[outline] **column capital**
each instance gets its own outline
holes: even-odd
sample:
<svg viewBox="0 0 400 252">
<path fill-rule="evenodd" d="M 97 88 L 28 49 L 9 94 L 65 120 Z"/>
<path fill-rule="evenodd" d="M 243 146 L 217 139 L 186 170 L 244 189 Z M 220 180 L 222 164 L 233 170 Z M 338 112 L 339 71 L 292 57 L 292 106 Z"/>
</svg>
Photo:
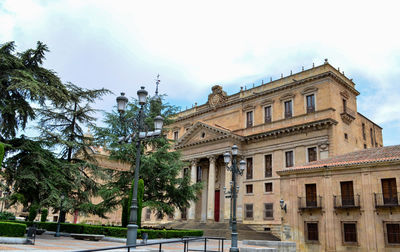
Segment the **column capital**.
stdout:
<svg viewBox="0 0 400 252">
<path fill-rule="evenodd" d="M 195 166 L 199 160 L 200 159 L 195 158 L 190 160 L 189 160 L 191 164 L 191 166 Z"/>
<path fill-rule="evenodd" d="M 210 155 L 206 157 L 208 158 L 210 163 L 215 163 L 216 159 L 217 159 L 217 155 Z"/>
</svg>

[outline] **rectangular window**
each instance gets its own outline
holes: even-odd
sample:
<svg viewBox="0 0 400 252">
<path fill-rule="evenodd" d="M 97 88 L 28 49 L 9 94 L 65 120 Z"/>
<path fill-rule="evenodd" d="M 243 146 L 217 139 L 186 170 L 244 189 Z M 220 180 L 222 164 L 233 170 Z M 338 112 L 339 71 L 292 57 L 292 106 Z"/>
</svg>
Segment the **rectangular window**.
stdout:
<svg viewBox="0 0 400 252">
<path fill-rule="evenodd" d="M 354 199 L 353 182 L 351 181 L 348 181 L 344 182 L 340 182 L 341 188 L 342 206 L 354 206 Z"/>
<path fill-rule="evenodd" d="M 373 134 L 373 130 L 374 129 L 370 128 L 370 132 L 371 144 L 372 148 L 374 145 L 374 139 Z"/>
<path fill-rule="evenodd" d="M 293 151 L 286 151 L 285 154 L 285 159 L 286 167 L 293 167 L 294 163 L 293 160 Z"/>
<path fill-rule="evenodd" d="M 146 220 L 150 220 L 151 216 L 151 209 L 147 208 L 146 209 L 146 213 L 145 218 Z"/>
<path fill-rule="evenodd" d="M 251 184 L 247 184 L 246 187 L 246 193 L 248 194 L 252 194 L 253 192 L 253 185 Z"/>
<path fill-rule="evenodd" d="M 344 133 L 344 139 L 347 140 L 348 140 L 348 134 L 346 133 Z"/>
<path fill-rule="evenodd" d="M 307 108 L 307 113 L 310 113 L 315 112 L 315 98 L 313 93 L 312 95 L 310 95 L 306 96 Z"/>
<path fill-rule="evenodd" d="M 161 213 L 157 213 L 157 220 L 162 220 L 163 218 L 163 214 Z"/>
<path fill-rule="evenodd" d="M 264 108 L 265 123 L 270 123 L 272 120 L 271 106 L 268 106 Z"/>
<path fill-rule="evenodd" d="M 253 159 L 251 158 L 247 158 L 246 161 L 246 167 L 247 165 L 246 172 L 246 179 L 252 179 L 253 177 Z"/>
<path fill-rule="evenodd" d="M 292 102 L 291 100 L 289 101 L 284 102 L 285 112 L 285 118 L 291 118 L 292 116 Z"/>
<path fill-rule="evenodd" d="M 362 135 L 364 140 L 366 140 L 365 126 L 364 122 L 363 124 L 362 122 Z"/>
<path fill-rule="evenodd" d="M 178 139 L 178 133 L 180 132 L 176 131 L 174 133 L 174 140 L 177 141 Z"/>
<path fill-rule="evenodd" d="M 357 234 L 356 223 L 343 223 L 343 242 L 346 243 L 357 243 Z"/>
<path fill-rule="evenodd" d="M 183 220 L 187 220 L 187 208 L 183 208 L 181 211 L 181 219 Z"/>
<path fill-rule="evenodd" d="M 264 206 L 264 218 L 267 219 L 273 219 L 273 203 L 265 203 Z"/>
<path fill-rule="evenodd" d="M 197 175 L 196 180 L 197 182 L 201 182 L 202 178 L 202 170 L 201 166 L 197 166 Z"/>
<path fill-rule="evenodd" d="M 248 128 L 253 126 L 253 111 L 250 111 L 246 113 L 246 127 Z"/>
<path fill-rule="evenodd" d="M 318 235 L 318 223 L 316 222 L 309 222 L 305 224 L 306 230 L 306 235 L 307 241 L 316 242 L 319 240 Z"/>
<path fill-rule="evenodd" d="M 168 220 L 174 220 L 174 214 L 172 213 L 170 214 L 168 214 Z"/>
<path fill-rule="evenodd" d="M 390 244 L 400 244 L 400 224 L 398 223 L 386 223 L 386 235 L 387 243 Z"/>
<path fill-rule="evenodd" d="M 307 149 L 308 155 L 308 162 L 318 161 L 317 160 L 317 148 L 315 147 L 311 147 Z"/>
<path fill-rule="evenodd" d="M 265 177 L 272 177 L 272 155 L 271 154 L 263 156 L 265 157 Z"/>
<path fill-rule="evenodd" d="M 245 204 L 245 218 L 248 219 L 253 219 L 253 204 Z"/>
<path fill-rule="evenodd" d="M 183 171 L 183 176 L 185 177 L 189 175 L 189 169 L 188 168 L 184 168 Z"/>
<path fill-rule="evenodd" d="M 347 101 L 344 99 L 342 100 L 343 104 L 343 112 L 345 112 L 346 114 L 347 110 Z"/>
<path fill-rule="evenodd" d="M 365 143 L 364 145 L 364 149 L 367 149 L 367 145 Z"/>
<path fill-rule="evenodd" d="M 306 184 L 306 206 L 309 207 L 316 207 L 317 205 L 317 199 L 316 184 Z"/>
<path fill-rule="evenodd" d="M 395 178 L 391 178 L 387 179 L 383 179 L 381 180 L 382 184 L 383 202 L 386 205 L 398 205 L 397 189 L 396 180 Z"/>
<path fill-rule="evenodd" d="M 265 192 L 272 192 L 273 190 L 273 183 L 271 182 L 269 183 L 265 183 Z"/>
</svg>

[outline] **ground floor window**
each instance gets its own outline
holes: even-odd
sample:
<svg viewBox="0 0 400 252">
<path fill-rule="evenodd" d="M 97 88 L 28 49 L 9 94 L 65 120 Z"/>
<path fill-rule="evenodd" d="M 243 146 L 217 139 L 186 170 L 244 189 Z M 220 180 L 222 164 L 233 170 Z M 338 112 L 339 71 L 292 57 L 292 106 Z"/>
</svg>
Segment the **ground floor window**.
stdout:
<svg viewBox="0 0 400 252">
<path fill-rule="evenodd" d="M 273 203 L 265 203 L 264 206 L 264 219 L 273 219 Z"/>
<path fill-rule="evenodd" d="M 146 208 L 146 213 L 145 218 L 146 220 L 150 220 L 151 214 L 151 209 L 150 208 Z"/>
<path fill-rule="evenodd" d="M 253 204 L 245 204 L 245 218 L 248 219 L 253 219 Z"/>
</svg>

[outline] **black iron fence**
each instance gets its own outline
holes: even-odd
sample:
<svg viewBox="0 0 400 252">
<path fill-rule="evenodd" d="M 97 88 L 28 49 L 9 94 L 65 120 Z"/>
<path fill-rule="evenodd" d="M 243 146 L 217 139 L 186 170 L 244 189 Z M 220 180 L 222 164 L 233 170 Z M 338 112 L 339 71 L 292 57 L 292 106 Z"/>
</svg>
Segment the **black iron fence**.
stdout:
<svg viewBox="0 0 400 252">
<path fill-rule="evenodd" d="M 183 244 L 182 250 L 185 252 L 190 251 L 200 251 L 215 252 L 224 251 L 224 242 L 226 238 L 220 237 L 187 237 L 179 239 L 173 239 L 162 241 L 152 242 L 152 241 L 144 243 L 136 244 L 136 246 L 126 246 L 128 245 L 123 246 L 109 247 L 96 249 L 86 250 L 81 250 L 76 252 L 82 252 L 103 251 L 122 250 L 126 249 L 126 251 L 130 252 L 130 250 L 134 251 L 133 249 L 140 247 L 151 246 L 157 246 L 159 251 L 162 251 L 162 246 L 165 244 L 173 244 L 171 243 Z M 210 250 L 208 242 L 211 240 L 217 240 L 218 242 L 217 250 Z M 195 248 L 190 249 L 190 243 L 198 242 L 200 241 L 203 245 L 203 249 Z"/>
<path fill-rule="evenodd" d="M 299 210 L 310 209 L 319 209 L 323 208 L 322 196 L 317 196 L 313 197 L 298 197 L 298 204 Z"/>
<path fill-rule="evenodd" d="M 374 197 L 375 205 L 376 208 L 383 207 L 396 207 L 400 206 L 399 204 L 400 200 L 400 193 L 383 194 L 381 193 L 374 193 Z"/>
<path fill-rule="evenodd" d="M 335 195 L 333 196 L 333 200 L 334 208 L 360 208 L 360 195 L 356 194 L 358 195 Z"/>
</svg>

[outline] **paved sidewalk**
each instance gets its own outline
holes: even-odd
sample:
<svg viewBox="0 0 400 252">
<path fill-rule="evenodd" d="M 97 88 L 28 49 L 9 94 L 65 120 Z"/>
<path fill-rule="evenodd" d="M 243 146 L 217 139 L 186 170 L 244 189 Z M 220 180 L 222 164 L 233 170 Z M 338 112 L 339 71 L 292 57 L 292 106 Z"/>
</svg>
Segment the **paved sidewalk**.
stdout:
<svg viewBox="0 0 400 252">
<path fill-rule="evenodd" d="M 4 244 L 0 244 L 0 251 L 60 251 L 73 251 L 82 250 L 97 249 L 101 248 L 122 246 L 126 244 L 125 243 L 102 241 L 88 241 L 78 240 L 68 237 L 59 237 L 57 238 L 52 235 L 43 234 L 37 237 L 35 245 L 24 245 Z M 162 245 L 162 250 L 167 252 L 174 251 L 183 251 L 183 243 L 172 243 L 168 244 Z M 218 241 L 211 240 L 207 242 L 207 250 L 218 250 Z M 190 242 L 189 249 L 204 249 L 204 242 Z M 229 251 L 230 242 L 229 240 L 224 242 L 224 251 Z M 153 246 L 139 247 L 137 248 L 157 249 L 158 251 L 159 245 L 151 245 Z M 127 249 L 120 249 L 118 250 L 109 250 L 112 251 L 127 251 Z M 244 245 L 247 247 L 259 247 L 261 246 Z M 243 246 L 241 242 L 239 242 L 239 247 Z"/>
</svg>

